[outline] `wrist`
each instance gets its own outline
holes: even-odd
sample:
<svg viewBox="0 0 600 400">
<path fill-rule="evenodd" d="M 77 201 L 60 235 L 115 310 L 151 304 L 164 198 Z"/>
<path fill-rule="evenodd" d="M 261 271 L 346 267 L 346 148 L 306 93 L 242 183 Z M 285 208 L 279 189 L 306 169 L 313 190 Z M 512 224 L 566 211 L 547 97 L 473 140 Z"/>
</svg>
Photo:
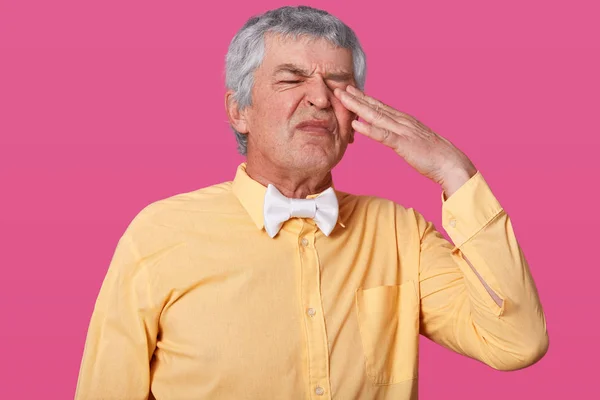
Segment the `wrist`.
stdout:
<svg viewBox="0 0 600 400">
<path fill-rule="evenodd" d="M 451 171 L 444 175 L 441 184 L 442 190 L 444 191 L 445 199 L 449 198 L 453 194 L 472 177 L 478 172 L 474 165 L 471 164 Z"/>
</svg>

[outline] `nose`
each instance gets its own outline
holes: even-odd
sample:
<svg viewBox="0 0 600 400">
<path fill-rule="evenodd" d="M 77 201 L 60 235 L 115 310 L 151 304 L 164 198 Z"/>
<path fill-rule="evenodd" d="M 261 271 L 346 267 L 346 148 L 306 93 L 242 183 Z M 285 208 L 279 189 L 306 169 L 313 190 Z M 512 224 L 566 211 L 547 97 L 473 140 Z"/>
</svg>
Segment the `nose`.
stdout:
<svg viewBox="0 0 600 400">
<path fill-rule="evenodd" d="M 315 79 L 314 81 L 305 86 L 307 88 L 306 95 L 306 101 L 309 106 L 314 106 L 318 108 L 328 108 L 331 106 L 330 97 L 332 94 L 331 90 L 330 90 L 322 79 Z"/>
</svg>

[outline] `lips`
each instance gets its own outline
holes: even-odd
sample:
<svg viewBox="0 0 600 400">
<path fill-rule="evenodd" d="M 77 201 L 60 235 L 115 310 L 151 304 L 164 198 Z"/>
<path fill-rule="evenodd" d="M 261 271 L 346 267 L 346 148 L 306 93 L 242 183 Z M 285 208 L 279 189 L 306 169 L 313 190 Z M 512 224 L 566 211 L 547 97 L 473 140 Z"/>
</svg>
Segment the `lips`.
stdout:
<svg viewBox="0 0 600 400">
<path fill-rule="evenodd" d="M 332 125 L 329 121 L 325 120 L 310 120 L 299 123 L 296 127 L 296 129 L 315 131 L 332 132 L 333 130 L 331 126 Z"/>
</svg>

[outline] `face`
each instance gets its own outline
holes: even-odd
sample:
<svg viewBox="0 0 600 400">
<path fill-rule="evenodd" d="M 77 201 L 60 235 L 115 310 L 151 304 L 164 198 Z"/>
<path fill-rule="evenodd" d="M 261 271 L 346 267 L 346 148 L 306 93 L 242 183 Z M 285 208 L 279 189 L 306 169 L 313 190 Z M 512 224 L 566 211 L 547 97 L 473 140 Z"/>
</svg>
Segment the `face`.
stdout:
<svg viewBox="0 0 600 400">
<path fill-rule="evenodd" d="M 305 38 L 283 40 L 279 35 L 267 34 L 265 38 L 265 56 L 262 64 L 255 72 L 251 106 L 244 109 L 248 138 L 248 160 L 291 170 L 300 170 L 304 172 L 330 170 L 341 160 L 348 144 L 353 141 L 353 129 L 350 122 L 357 116 L 345 108 L 333 93 L 335 87 L 344 88 L 349 84 L 356 85 L 353 70 L 352 54 L 349 49 L 337 48 L 324 39 Z M 317 124 L 301 124 L 316 120 Z"/>
</svg>

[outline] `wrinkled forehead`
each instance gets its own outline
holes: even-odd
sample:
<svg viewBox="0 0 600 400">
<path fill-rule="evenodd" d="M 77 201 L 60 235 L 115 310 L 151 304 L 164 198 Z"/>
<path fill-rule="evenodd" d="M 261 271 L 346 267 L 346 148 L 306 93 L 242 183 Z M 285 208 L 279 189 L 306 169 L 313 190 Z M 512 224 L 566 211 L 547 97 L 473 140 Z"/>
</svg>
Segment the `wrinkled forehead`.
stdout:
<svg viewBox="0 0 600 400">
<path fill-rule="evenodd" d="M 286 68 L 280 68 L 284 65 L 295 65 L 305 72 L 336 73 L 342 73 L 353 74 L 353 67 L 352 54 L 350 49 L 339 47 L 334 44 L 327 39 L 304 35 L 296 37 L 285 37 L 279 33 L 269 32 L 265 34 L 265 52 L 262 64 L 265 73 L 271 75 L 278 73 Z"/>
</svg>

